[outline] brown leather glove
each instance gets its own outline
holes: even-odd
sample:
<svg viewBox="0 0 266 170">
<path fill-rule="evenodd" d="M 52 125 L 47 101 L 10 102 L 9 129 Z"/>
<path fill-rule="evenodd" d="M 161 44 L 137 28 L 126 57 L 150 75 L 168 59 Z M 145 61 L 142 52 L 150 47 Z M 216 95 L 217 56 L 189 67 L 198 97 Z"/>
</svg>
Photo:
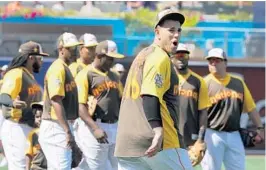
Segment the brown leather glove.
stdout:
<svg viewBox="0 0 266 170">
<path fill-rule="evenodd" d="M 193 144 L 195 145 L 189 146 L 188 150 L 188 154 L 192 164 L 194 166 L 198 165 L 202 160 L 205 154 L 206 149 L 206 145 L 204 141 L 198 140 Z"/>
</svg>

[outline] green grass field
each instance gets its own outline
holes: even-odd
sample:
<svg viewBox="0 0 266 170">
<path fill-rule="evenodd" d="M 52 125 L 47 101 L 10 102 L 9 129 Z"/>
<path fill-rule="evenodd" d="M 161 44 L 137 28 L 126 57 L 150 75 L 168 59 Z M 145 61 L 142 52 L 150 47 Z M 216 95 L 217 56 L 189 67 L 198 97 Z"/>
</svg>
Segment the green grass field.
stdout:
<svg viewBox="0 0 266 170">
<path fill-rule="evenodd" d="M 265 170 L 265 156 L 247 156 L 246 159 L 246 170 Z M 200 166 L 198 166 L 194 169 L 197 170 L 202 170 Z M 0 170 L 8 170 L 6 166 L 5 168 L 0 168 Z M 222 169 L 224 170 L 224 168 Z"/>
</svg>

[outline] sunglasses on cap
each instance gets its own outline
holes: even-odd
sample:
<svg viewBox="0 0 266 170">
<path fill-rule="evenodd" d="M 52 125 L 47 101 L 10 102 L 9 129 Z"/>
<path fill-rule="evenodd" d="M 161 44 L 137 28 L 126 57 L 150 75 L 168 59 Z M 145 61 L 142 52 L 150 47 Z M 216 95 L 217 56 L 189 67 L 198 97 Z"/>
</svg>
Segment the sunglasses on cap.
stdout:
<svg viewBox="0 0 266 170">
<path fill-rule="evenodd" d="M 173 54 L 172 58 L 173 57 L 177 59 L 189 59 L 189 54 L 185 53 L 175 53 L 177 54 Z"/>
</svg>

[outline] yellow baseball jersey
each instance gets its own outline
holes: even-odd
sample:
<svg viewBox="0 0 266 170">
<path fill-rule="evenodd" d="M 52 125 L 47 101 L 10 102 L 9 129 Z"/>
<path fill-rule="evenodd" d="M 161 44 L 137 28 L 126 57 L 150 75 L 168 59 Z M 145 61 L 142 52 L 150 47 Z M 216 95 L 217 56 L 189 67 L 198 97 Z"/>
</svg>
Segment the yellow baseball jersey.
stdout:
<svg viewBox="0 0 266 170">
<path fill-rule="evenodd" d="M 3 111 L 3 115 L 8 119 L 11 119 L 17 122 L 29 122 L 34 123 L 31 121 L 34 121 L 34 117 L 31 110 L 31 103 L 36 102 L 40 102 L 42 99 L 42 90 L 32 74 L 25 68 L 24 67 L 20 67 L 11 70 L 6 73 L 4 77 L 3 82 L 1 89 L 1 94 L 4 93 L 9 95 L 12 99 L 13 100 L 19 96 L 21 101 L 25 101 L 28 107 L 21 110 L 22 109 L 16 109 L 12 108 L 10 112 L 7 112 Z"/>
<path fill-rule="evenodd" d="M 188 70 L 188 73 L 184 75 L 180 74 L 178 74 L 179 80 L 179 97 L 180 105 L 179 110 L 180 108 L 179 126 L 180 134 L 183 136 L 184 142 L 187 146 L 192 145 L 197 139 L 198 134 L 200 127 L 200 120 L 199 122 L 200 114 L 200 110 L 206 109 L 211 106 L 210 100 L 208 94 L 208 89 L 206 84 L 202 77 L 190 70 Z"/>
<path fill-rule="evenodd" d="M 34 169 L 43 170 L 47 169 L 47 161 L 39 143 L 38 139 L 39 137 L 39 128 L 34 128 L 29 134 L 27 138 L 27 142 L 29 146 L 26 151 L 26 155 L 30 156 L 32 159 L 31 165 L 31 169 Z"/>
<path fill-rule="evenodd" d="M 208 110 L 208 127 L 215 130 L 224 131 L 230 132 L 239 130 L 240 126 L 240 117 L 242 112 L 249 112 L 253 111 L 256 107 L 255 103 L 250 93 L 250 92 L 245 83 L 241 78 L 228 74 L 227 74 L 225 78 L 221 80 L 216 78 L 213 74 L 210 74 L 204 78 L 207 84 L 208 88 L 208 92 L 212 106 Z"/>
<path fill-rule="evenodd" d="M 75 78 L 78 73 L 84 68 L 87 66 L 83 63 L 82 63 L 80 59 L 78 59 L 77 62 L 74 62 L 69 65 L 69 68 L 74 78 Z"/>
<path fill-rule="evenodd" d="M 83 104 L 87 104 L 88 100 L 88 98 L 91 94 L 93 96 L 98 100 L 97 105 L 94 116 L 103 120 L 108 121 L 113 120 L 117 120 L 118 118 L 119 109 L 121 97 L 122 92 L 120 91 L 121 89 L 122 84 L 119 80 L 118 76 L 116 75 L 111 71 L 104 73 L 90 65 L 84 69 L 80 72 L 78 74 L 75 80 L 77 84 L 78 88 L 79 103 Z"/>
<path fill-rule="evenodd" d="M 78 98 L 77 87 L 71 72 L 70 71 L 68 67 L 64 61 L 60 59 L 57 59 L 52 63 L 47 72 L 45 78 L 44 99 L 45 103 L 44 104 L 44 112 L 49 112 L 47 113 L 51 114 L 52 119 L 57 120 L 56 114 L 54 109 L 51 104 L 51 99 L 55 96 L 59 96 L 63 97 L 63 98 L 62 102 L 65 110 L 67 119 L 69 120 L 73 120 L 77 118 L 78 116 Z M 48 94 L 47 92 L 48 89 Z"/>
<path fill-rule="evenodd" d="M 178 78 L 167 53 L 158 46 L 154 44 L 140 52 L 134 60 L 132 64 L 127 78 L 122 100 L 120 110 L 119 116 L 117 138 L 115 152 L 115 156 L 130 157 L 135 157 L 144 156 L 145 152 L 151 144 L 154 134 L 148 122 L 144 112 L 141 95 L 150 95 L 158 97 L 160 103 L 160 107 L 162 122 L 164 136 L 163 139 L 163 149 L 176 148 L 183 147 L 181 137 L 178 132 L 178 118 L 179 112 L 178 107 Z"/>
</svg>

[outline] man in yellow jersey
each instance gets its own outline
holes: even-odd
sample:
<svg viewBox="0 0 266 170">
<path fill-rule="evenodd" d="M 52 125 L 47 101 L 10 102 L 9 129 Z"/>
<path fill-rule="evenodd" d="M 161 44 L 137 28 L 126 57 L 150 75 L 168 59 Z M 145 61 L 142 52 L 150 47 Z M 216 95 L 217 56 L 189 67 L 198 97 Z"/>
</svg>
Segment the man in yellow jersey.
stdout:
<svg viewBox="0 0 266 170">
<path fill-rule="evenodd" d="M 185 44 L 179 43 L 175 54 L 171 56 L 171 60 L 175 67 L 175 69 L 178 75 L 179 81 L 179 95 L 180 109 L 179 116 L 180 114 L 179 121 L 179 129 L 180 133 L 183 137 L 186 148 L 187 147 L 195 145 L 198 149 L 203 152 L 198 154 L 204 154 L 206 146 L 205 147 L 204 138 L 205 130 L 207 126 L 207 109 L 210 105 L 208 94 L 208 90 L 205 82 L 202 77 L 197 74 L 188 68 L 189 55 L 190 53 Z M 196 162 L 192 162 L 193 166 L 194 165 L 198 164 L 200 160 Z"/>
<path fill-rule="evenodd" d="M 114 156 L 114 151 L 118 117 L 119 109 L 122 95 L 119 88 L 120 81 L 117 75 L 110 70 L 115 58 L 124 58 L 124 55 L 118 54 L 116 43 L 110 40 L 106 40 L 99 43 L 96 48 L 96 55 L 92 64 L 84 69 L 77 75 L 76 80 L 79 92 L 79 113 L 82 120 L 78 129 L 78 135 L 80 139 L 81 148 L 84 154 L 88 167 L 82 167 L 83 169 L 98 170 L 109 170 L 108 166 L 108 162 L 110 162 L 113 170 L 117 170 L 117 160 Z M 97 101 L 97 105 L 94 112 L 88 112 L 88 97 L 94 97 Z"/>
<path fill-rule="evenodd" d="M 3 123 L 5 119 L 2 113 L 2 109 L 0 107 L 0 153 L 2 154 L 2 158 L 0 163 L 0 167 L 4 167 L 7 166 L 7 162 L 4 151 L 2 144 L 1 135 L 1 130 Z M 7 70 L 8 66 L 9 65 L 5 65 L 1 67 L 1 73 L 0 88 L 1 89 L 3 82 L 3 78 Z"/>
<path fill-rule="evenodd" d="M 98 43 L 96 38 L 95 35 L 87 33 L 86 33 L 82 35 L 79 40 L 84 45 L 80 45 L 78 49 L 80 58 L 77 59 L 77 62 L 71 64 L 69 67 L 71 71 L 74 78 L 75 78 L 78 73 L 84 68 L 88 65 L 92 63 L 94 59 L 95 55 L 95 50 Z M 80 140 L 79 139 L 77 133 L 76 133 L 80 123 L 81 123 L 81 119 L 79 117 L 75 122 L 73 126 L 74 130 L 75 139 L 78 144 Z"/>
<path fill-rule="evenodd" d="M 210 74 L 204 78 L 207 84 L 210 100 L 212 105 L 208 110 L 208 123 L 205 137 L 205 141 L 207 145 L 206 153 L 201 164 L 204 170 L 220 170 L 223 162 L 226 170 L 245 170 L 245 152 L 242 140 L 239 134 L 240 124 L 240 117 L 242 112 L 248 112 L 251 119 L 256 126 L 258 134 L 255 143 L 259 143 L 263 141 L 264 135 L 264 129 L 259 115 L 256 110 L 256 106 L 248 88 L 242 78 L 227 73 L 227 58 L 225 52 L 219 48 L 214 48 L 208 52 L 207 60 Z"/>
<path fill-rule="evenodd" d="M 36 42 L 31 41 L 21 45 L 19 49 L 19 53 L 11 62 L 4 78 L 0 96 L 0 103 L 2 104 L 2 108 L 3 114 L 6 119 L 3 124 L 1 133 L 3 145 L 8 163 L 8 168 L 11 170 L 25 170 L 26 167 L 25 152 L 27 145 L 26 139 L 28 134 L 32 128 L 31 127 L 34 123 L 34 118 L 31 107 L 31 103 L 36 102 L 40 102 L 42 99 L 42 91 L 36 80 L 34 78 L 33 73 L 38 73 L 42 65 L 43 56 L 48 56 L 48 54 L 42 52 L 42 47 Z"/>
<path fill-rule="evenodd" d="M 75 61 L 69 65 L 69 67 L 74 78 L 76 77 L 77 73 L 87 66 L 87 65 L 91 64 L 95 56 L 95 49 L 98 43 L 96 37 L 92 34 L 90 34 L 86 33 L 82 35 L 79 40 L 84 45 L 80 45 L 78 48 L 79 55 L 80 57 Z"/>
<path fill-rule="evenodd" d="M 184 169 L 189 170 L 193 169 L 187 151 L 184 147 L 182 137 L 179 133 L 178 126 L 179 105 L 178 100 L 178 78 L 171 62 L 170 57 L 176 50 L 181 36 L 181 27 L 185 20 L 185 17 L 172 9 L 167 9 L 162 11 L 158 14 L 154 29 L 155 33 L 154 43 L 140 52 L 134 60 L 130 68 L 124 91 L 119 114 L 118 128 L 115 151 L 115 155 L 118 159 L 119 170 L 131 170 L 135 169 L 142 170 L 178 170 Z"/>
<path fill-rule="evenodd" d="M 72 54 L 76 47 L 81 44 L 77 39 L 75 35 L 71 33 L 66 32 L 59 37 L 57 41 L 57 46 L 59 53 L 58 59 L 53 62 L 49 68 L 45 76 L 44 95 L 44 104 L 43 119 L 40 128 L 39 137 L 39 141 L 45 155 L 47 159 L 48 169 L 68 170 L 71 169 L 72 155 L 71 147 L 74 146 L 75 143 L 72 132 L 72 124 L 75 119 L 78 118 L 78 97 L 76 84 L 68 66 L 71 61 Z"/>
</svg>

